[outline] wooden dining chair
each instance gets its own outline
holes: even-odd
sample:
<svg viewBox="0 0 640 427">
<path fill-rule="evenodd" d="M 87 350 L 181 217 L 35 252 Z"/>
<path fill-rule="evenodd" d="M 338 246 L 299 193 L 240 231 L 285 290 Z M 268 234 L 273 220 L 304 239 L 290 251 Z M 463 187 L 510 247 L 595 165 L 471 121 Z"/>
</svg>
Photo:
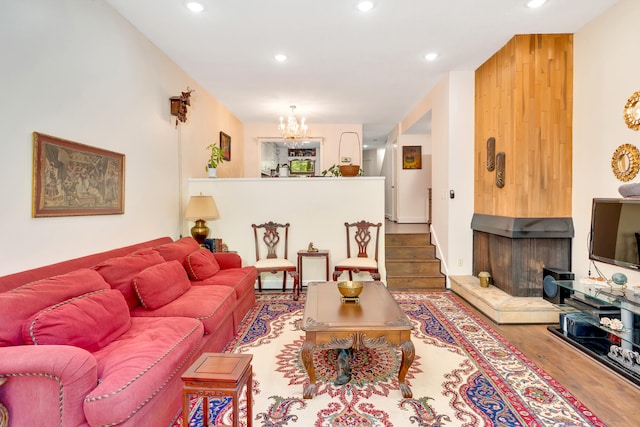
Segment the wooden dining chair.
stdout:
<svg viewBox="0 0 640 427">
<path fill-rule="evenodd" d="M 293 278 L 293 286 L 294 300 L 298 299 L 300 291 L 296 264 L 288 260 L 288 235 L 290 223 L 281 224 L 270 221 L 259 225 L 252 224 L 254 233 L 256 256 L 256 261 L 255 266 L 258 272 L 258 290 L 262 292 L 261 273 L 266 273 L 277 274 L 282 272 L 283 276 L 283 292 L 286 291 L 287 273 Z M 280 246 L 282 233 L 285 239 Z M 265 256 L 261 256 L 261 250 L 266 253 Z"/>
<path fill-rule="evenodd" d="M 349 280 L 352 280 L 353 273 L 368 272 L 371 274 L 373 280 L 380 280 L 380 275 L 378 267 L 378 260 L 379 238 L 381 223 L 376 224 L 363 220 L 353 223 L 345 223 L 347 243 L 347 258 L 338 262 L 335 266 L 333 274 L 333 280 L 337 281 L 340 276 L 344 271 L 348 271 L 349 275 Z M 353 239 L 358 249 L 357 255 L 352 256 L 351 249 L 351 243 Z M 373 257 L 370 257 L 367 251 L 369 244 L 373 244 Z M 375 235 L 372 237 L 372 230 L 375 230 Z"/>
</svg>

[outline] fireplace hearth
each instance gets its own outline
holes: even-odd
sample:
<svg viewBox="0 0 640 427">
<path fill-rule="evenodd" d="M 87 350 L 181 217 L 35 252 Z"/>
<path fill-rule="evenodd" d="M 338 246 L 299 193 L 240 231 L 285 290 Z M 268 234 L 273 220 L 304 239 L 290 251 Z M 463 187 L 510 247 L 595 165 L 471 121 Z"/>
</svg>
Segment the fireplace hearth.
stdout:
<svg viewBox="0 0 640 427">
<path fill-rule="evenodd" d="M 542 297 L 542 269 L 548 267 L 571 271 L 571 240 L 574 235 L 572 218 L 517 218 L 480 214 L 474 214 L 471 226 L 473 230 L 473 274 L 477 275 L 480 271 L 488 271 L 493 279 L 493 285 L 513 296 L 528 297 Z"/>
</svg>

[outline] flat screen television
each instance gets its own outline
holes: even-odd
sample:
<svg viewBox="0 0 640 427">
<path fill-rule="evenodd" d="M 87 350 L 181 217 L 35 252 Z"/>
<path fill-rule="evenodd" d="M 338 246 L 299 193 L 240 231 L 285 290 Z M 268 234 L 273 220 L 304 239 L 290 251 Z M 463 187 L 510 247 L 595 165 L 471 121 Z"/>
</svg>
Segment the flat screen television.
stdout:
<svg viewBox="0 0 640 427">
<path fill-rule="evenodd" d="M 640 199 L 611 199 L 593 198 L 589 247 L 589 259 L 636 270 L 640 270 Z"/>
</svg>

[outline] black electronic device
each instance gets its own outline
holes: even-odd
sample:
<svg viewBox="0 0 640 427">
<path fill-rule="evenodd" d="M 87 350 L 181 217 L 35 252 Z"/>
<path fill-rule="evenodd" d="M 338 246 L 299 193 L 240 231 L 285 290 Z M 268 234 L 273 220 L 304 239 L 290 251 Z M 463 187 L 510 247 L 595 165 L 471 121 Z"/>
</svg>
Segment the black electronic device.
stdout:
<svg viewBox="0 0 640 427">
<path fill-rule="evenodd" d="M 568 289 L 560 286 L 553 282 L 560 280 L 573 280 L 575 277 L 574 273 L 562 269 L 554 268 L 545 268 L 543 270 L 543 298 L 548 301 L 554 304 L 563 304 L 565 299 L 571 296 L 571 291 Z"/>
<path fill-rule="evenodd" d="M 589 248 L 589 259 L 640 271 L 640 234 L 637 234 L 640 229 L 640 198 L 611 199 L 593 198 L 592 209 Z"/>
</svg>

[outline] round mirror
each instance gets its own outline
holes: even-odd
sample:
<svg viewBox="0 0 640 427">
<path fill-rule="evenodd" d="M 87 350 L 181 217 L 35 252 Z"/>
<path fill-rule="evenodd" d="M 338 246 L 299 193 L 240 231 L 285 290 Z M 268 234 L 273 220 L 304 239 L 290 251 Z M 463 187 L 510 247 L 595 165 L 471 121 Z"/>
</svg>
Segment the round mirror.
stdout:
<svg viewBox="0 0 640 427">
<path fill-rule="evenodd" d="M 628 181 L 632 179 L 637 175 L 640 168 L 640 153 L 634 145 L 628 144 L 623 144 L 617 148 L 612 157 L 611 166 L 614 174 L 620 181 Z"/>
<path fill-rule="evenodd" d="M 635 92 L 628 100 L 624 108 L 624 118 L 626 123 L 629 128 L 636 131 L 640 129 L 640 92 Z"/>
</svg>

